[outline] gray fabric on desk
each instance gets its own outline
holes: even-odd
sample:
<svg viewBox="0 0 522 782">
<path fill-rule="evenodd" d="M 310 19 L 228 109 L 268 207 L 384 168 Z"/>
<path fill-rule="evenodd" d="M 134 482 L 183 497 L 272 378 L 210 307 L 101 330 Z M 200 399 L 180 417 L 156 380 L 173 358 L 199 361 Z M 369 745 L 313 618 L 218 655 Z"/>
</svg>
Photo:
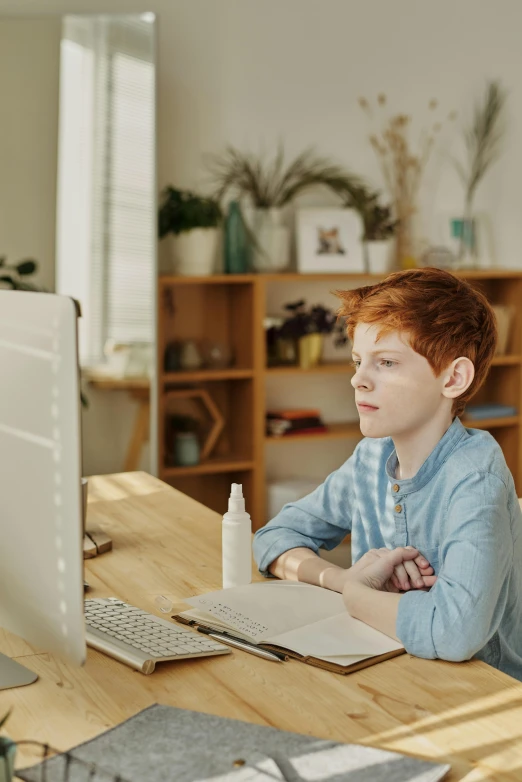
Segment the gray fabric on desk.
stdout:
<svg viewBox="0 0 522 782">
<path fill-rule="evenodd" d="M 282 773 L 275 779 L 287 778 L 290 782 L 303 782 L 306 778 L 301 765 L 297 772 L 292 763 L 298 764 L 297 758 L 331 748 L 342 747 L 347 757 L 342 772 L 338 764 L 329 775 L 329 763 L 326 754 L 320 776 L 321 782 L 435 782 L 443 777 L 449 768 L 397 754 L 358 745 L 345 745 L 273 728 L 155 704 L 101 735 L 71 750 L 73 756 L 97 765 L 102 773 L 90 778 L 86 766 L 71 762 L 69 782 L 108 781 L 111 774 L 118 775 L 126 782 L 193 782 L 227 774 L 244 778 L 245 768 L 234 770 L 233 762 L 241 758 L 251 767 L 268 757 L 276 760 Z M 17 772 L 17 776 L 28 782 L 64 782 L 64 755 L 45 760 L 46 774 L 42 775 L 42 764 Z M 275 775 L 260 775 L 259 779 L 274 780 Z"/>
</svg>

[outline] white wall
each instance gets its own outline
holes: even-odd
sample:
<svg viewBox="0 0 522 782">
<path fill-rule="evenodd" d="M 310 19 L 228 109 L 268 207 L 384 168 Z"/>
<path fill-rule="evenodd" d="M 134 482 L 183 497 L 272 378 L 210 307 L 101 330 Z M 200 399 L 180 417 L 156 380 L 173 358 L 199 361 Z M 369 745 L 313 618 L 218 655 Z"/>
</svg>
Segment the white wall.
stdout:
<svg viewBox="0 0 522 782">
<path fill-rule="evenodd" d="M 2 119 L 0 138 L 0 254 L 5 254 L 9 263 L 28 257 L 34 257 L 40 265 L 34 281 L 52 291 L 54 287 L 55 225 L 58 114 L 59 48 L 61 25 L 59 18 L 50 17 L 46 19 L 0 19 L 0 92 Z"/>
<path fill-rule="evenodd" d="M 520 40 L 522 5 L 519 0 L 488 2 L 441 0 L 434 4 L 424 0 L 175 0 L 46 0 L 47 12 L 116 12 L 149 10 L 158 12 L 158 183 L 200 187 L 205 181 L 202 155 L 220 150 L 228 142 L 258 150 L 262 143 L 269 151 L 280 138 L 291 155 L 311 144 L 381 186 L 379 169 L 367 139 L 369 128 L 356 100 L 362 95 L 371 98 L 384 91 L 393 109 L 412 115 L 418 128 L 427 117 L 426 106 L 431 98 L 439 100 L 441 117 L 456 109 L 463 120 L 474 100 L 482 94 L 486 79 L 499 78 L 509 91 L 508 134 L 503 157 L 478 191 L 477 206 L 490 214 L 495 230 L 497 263 L 508 266 L 521 266 L 522 226 L 519 195 L 522 170 L 522 50 Z M 461 186 L 448 161 L 449 151 L 459 153 L 457 126 L 445 133 L 445 148 L 432 162 L 422 195 L 423 229 L 428 237 L 435 240 L 439 213 L 462 208 Z M 41 0 L 1 0 L 0 13 L 41 13 Z M 296 470 L 312 475 L 316 464 L 327 465 L 312 445 Z M 350 393 L 346 377 L 328 381 L 337 400 Z M 330 203 L 332 198 L 322 193 L 304 198 L 305 203 Z M 324 444 L 331 456 L 344 448 L 343 444 Z M 164 266 L 168 265 L 168 250 L 160 248 Z M 274 395 L 292 393 L 282 387 Z M 282 457 L 273 455 L 272 464 Z"/>
</svg>

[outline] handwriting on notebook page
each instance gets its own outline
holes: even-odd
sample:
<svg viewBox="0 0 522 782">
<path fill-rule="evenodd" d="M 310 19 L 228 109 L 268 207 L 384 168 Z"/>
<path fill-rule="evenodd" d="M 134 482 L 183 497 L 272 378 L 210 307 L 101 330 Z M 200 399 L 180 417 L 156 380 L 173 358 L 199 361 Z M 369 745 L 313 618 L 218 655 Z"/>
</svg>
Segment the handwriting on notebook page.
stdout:
<svg viewBox="0 0 522 782">
<path fill-rule="evenodd" d="M 266 625 L 257 622 L 241 612 L 234 609 L 222 602 L 212 602 L 208 600 L 200 600 L 199 603 L 206 613 L 213 615 L 231 628 L 248 635 L 255 640 L 260 640 L 265 636 L 269 629 Z"/>
</svg>

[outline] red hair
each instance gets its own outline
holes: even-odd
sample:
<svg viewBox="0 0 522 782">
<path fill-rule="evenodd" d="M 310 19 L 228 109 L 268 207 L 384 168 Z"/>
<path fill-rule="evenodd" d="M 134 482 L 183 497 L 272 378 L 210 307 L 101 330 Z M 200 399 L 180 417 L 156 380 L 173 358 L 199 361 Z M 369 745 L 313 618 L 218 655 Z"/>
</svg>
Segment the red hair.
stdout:
<svg viewBox="0 0 522 782">
<path fill-rule="evenodd" d="M 453 402 L 453 415 L 461 416 L 469 400 L 484 382 L 496 349 L 497 329 L 494 312 L 485 296 L 465 281 L 445 270 L 434 268 L 423 268 L 391 273 L 380 283 L 352 290 L 338 291 L 336 295 L 344 301 L 337 313 L 346 319 L 346 332 L 351 341 L 358 323 L 380 324 L 378 338 L 393 331 L 408 332 L 411 347 L 427 360 L 436 377 L 457 357 L 468 357 L 474 365 L 475 375 L 470 387 Z"/>
</svg>

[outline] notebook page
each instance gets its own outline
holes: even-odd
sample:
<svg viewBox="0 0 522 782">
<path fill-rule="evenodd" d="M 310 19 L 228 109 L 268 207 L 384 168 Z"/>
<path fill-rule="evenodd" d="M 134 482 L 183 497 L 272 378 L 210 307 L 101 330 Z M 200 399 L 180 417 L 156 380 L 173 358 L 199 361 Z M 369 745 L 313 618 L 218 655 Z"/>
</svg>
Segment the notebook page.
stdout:
<svg viewBox="0 0 522 782">
<path fill-rule="evenodd" d="M 272 581 L 223 590 L 185 599 L 187 603 L 217 620 L 231 631 L 235 631 L 254 643 L 260 643 L 280 634 L 346 612 L 341 595 L 325 589 L 300 582 L 286 581 Z M 184 612 L 184 616 L 190 616 L 190 612 Z"/>
<path fill-rule="evenodd" d="M 354 618 L 344 608 L 344 613 L 323 619 L 312 624 L 284 632 L 266 639 L 269 643 L 284 647 L 303 655 L 311 656 L 330 661 L 335 657 L 361 657 L 376 656 L 404 648 L 401 643 L 389 637 L 366 624 Z M 341 664 L 350 664 L 335 660 Z"/>
</svg>

